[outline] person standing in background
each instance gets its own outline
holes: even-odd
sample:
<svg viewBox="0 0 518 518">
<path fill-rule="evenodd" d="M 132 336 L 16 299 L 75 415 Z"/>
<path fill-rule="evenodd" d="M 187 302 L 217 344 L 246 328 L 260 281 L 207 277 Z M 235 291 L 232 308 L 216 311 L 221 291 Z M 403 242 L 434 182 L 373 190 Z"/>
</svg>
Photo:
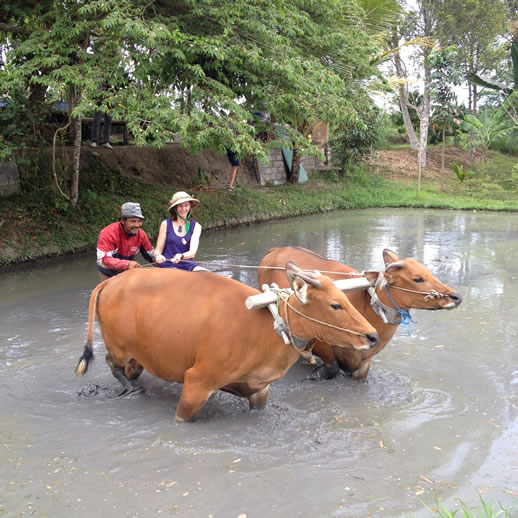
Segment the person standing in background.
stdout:
<svg viewBox="0 0 518 518">
<path fill-rule="evenodd" d="M 240 161 L 237 157 L 237 153 L 236 153 L 230 149 L 227 149 L 227 157 L 231 165 L 231 172 L 227 188 L 230 192 L 234 190 L 234 184 L 237 174 L 238 169 L 240 165 Z"/>
<path fill-rule="evenodd" d="M 96 104 L 98 108 L 95 109 L 93 119 L 91 131 L 91 142 L 90 147 L 96 148 L 99 144 L 103 147 L 109 149 L 113 149 L 109 142 L 111 134 L 112 117 L 105 111 L 99 108 L 101 106 L 101 102 L 99 99 Z M 105 82 L 99 89 L 99 98 L 107 89 L 107 85 Z M 99 143 L 100 131 L 100 126 L 103 119 L 103 129 L 101 141 Z"/>
</svg>

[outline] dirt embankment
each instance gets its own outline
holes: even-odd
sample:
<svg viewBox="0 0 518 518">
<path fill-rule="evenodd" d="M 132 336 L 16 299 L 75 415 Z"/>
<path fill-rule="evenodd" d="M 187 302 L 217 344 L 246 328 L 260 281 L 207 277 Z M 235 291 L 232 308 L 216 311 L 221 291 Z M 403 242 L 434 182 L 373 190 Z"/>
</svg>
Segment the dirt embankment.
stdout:
<svg viewBox="0 0 518 518">
<path fill-rule="evenodd" d="M 91 175 L 103 167 L 107 166 L 124 176 L 149 183 L 172 186 L 176 189 L 187 189 L 196 186 L 200 188 L 223 188 L 228 184 L 231 168 L 230 164 L 226 156 L 219 156 L 215 151 L 205 150 L 196 156 L 180 145 L 172 142 L 160 149 L 149 147 L 140 148 L 132 145 L 121 145 L 113 144 L 113 149 L 107 149 L 102 147 L 92 148 L 85 144 L 81 150 L 81 168 L 80 177 L 84 183 L 88 184 Z M 243 160 L 238 171 L 237 184 L 245 186 L 252 186 L 258 183 L 256 171 L 252 160 Z M 72 155 L 72 148 L 68 147 L 57 149 L 57 158 L 66 154 L 70 160 Z M 50 168 L 50 150 L 47 159 L 47 168 Z"/>
<path fill-rule="evenodd" d="M 171 143 L 160 149 L 150 147 L 140 148 L 134 146 L 114 145 L 112 151 L 101 147 L 91 148 L 86 145 L 82 147 L 80 177 L 85 184 L 89 183 L 90 177 L 100 168 L 107 167 L 117 171 L 123 176 L 154 184 L 162 184 L 185 189 L 208 190 L 224 188 L 228 182 L 231 167 L 226 156 L 220 156 L 214 151 L 206 150 L 195 156 L 181 145 Z M 408 148 L 376 151 L 367 161 L 371 169 L 389 179 L 400 181 L 413 181 L 417 174 L 417 152 Z M 453 147 L 447 147 L 445 151 L 444 169 L 447 175 L 452 174 L 452 163 L 468 166 L 474 161 L 482 160 L 481 154 L 477 154 L 473 157 L 468 151 Z M 427 151 L 427 166 L 422 171 L 422 179 L 439 182 L 442 157 L 442 147 L 429 147 Z M 248 187 L 258 186 L 258 175 L 254 159 L 250 158 L 241 161 L 236 184 Z M 58 152 L 58 156 L 64 153 L 71 155 L 71 148 L 61 148 Z"/>
<path fill-rule="evenodd" d="M 377 150 L 373 156 L 367 160 L 371 168 L 388 179 L 399 181 L 415 181 L 417 174 L 417 152 L 406 147 L 405 149 Z M 469 166 L 474 161 L 479 161 L 483 159 L 479 152 L 473 155 L 469 152 L 455 147 L 445 147 L 444 165 L 445 175 L 451 175 L 453 161 L 459 165 Z M 426 168 L 422 169 L 422 179 L 439 182 L 440 180 L 442 157 L 442 147 L 429 147 L 427 150 L 427 159 Z"/>
</svg>

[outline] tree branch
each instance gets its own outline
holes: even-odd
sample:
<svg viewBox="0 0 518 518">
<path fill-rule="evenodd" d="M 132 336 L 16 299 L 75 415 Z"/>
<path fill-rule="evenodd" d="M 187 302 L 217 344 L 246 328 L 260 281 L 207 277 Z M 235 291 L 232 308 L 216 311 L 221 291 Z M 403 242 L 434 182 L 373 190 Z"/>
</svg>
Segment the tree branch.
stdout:
<svg viewBox="0 0 518 518">
<path fill-rule="evenodd" d="M 15 33 L 29 35 L 33 31 L 29 31 L 29 30 L 22 27 L 20 27 L 9 25 L 4 23 L 0 23 L 0 31 L 5 32 Z"/>
</svg>

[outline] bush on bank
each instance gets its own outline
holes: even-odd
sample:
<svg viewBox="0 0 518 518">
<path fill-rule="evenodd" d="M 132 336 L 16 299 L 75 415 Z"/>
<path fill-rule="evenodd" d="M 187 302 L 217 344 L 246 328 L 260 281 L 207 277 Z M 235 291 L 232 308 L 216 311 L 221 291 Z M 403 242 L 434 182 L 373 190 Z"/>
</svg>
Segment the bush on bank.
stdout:
<svg viewBox="0 0 518 518">
<path fill-rule="evenodd" d="M 309 183 L 301 185 L 288 185 L 271 187 L 239 188 L 232 193 L 225 190 L 193 186 L 188 190 L 203 202 L 196 210 L 196 218 L 206 230 L 341 209 L 357 209 L 371 207 L 410 207 L 518 211 L 518 194 L 511 174 L 502 179 L 502 170 L 512 170 L 517 160 L 495 153 L 492 160 L 471 171 L 470 181 L 461 185 L 452 174 L 448 177 L 445 192 L 440 194 L 438 183 L 423 183 L 420 194 L 416 194 L 416 181 L 391 181 L 363 166 L 352 167 L 343 177 L 335 172 L 311 174 Z M 104 170 L 101 183 L 81 188 L 79 204 L 73 209 L 48 185 L 41 182 L 13 197 L 0 198 L 0 267 L 38 259 L 93 250 L 100 230 L 118 218 L 121 204 L 127 201 L 141 202 L 146 219 L 143 227 L 153 241 L 157 235 L 160 222 L 167 216 L 168 201 L 174 191 L 186 188 L 145 183 L 120 177 L 116 170 Z"/>
</svg>

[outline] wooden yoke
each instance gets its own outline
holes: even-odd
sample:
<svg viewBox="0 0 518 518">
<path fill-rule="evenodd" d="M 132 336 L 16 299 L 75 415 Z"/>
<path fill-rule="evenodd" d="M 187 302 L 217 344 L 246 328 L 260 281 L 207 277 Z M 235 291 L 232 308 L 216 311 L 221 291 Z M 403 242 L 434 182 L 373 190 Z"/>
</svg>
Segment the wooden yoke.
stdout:
<svg viewBox="0 0 518 518">
<path fill-rule="evenodd" d="M 273 291 L 266 291 L 266 292 L 251 296 L 250 296 L 244 301 L 248 310 L 252 309 L 263 308 L 276 303 L 277 299 L 277 294 Z M 361 291 L 364 291 L 372 285 L 365 277 L 358 277 L 360 278 L 348 279 L 343 279 L 334 281 L 335 286 L 342 291 L 346 293 Z M 288 288 L 284 288 L 283 291 L 291 295 L 294 291 Z"/>
</svg>

